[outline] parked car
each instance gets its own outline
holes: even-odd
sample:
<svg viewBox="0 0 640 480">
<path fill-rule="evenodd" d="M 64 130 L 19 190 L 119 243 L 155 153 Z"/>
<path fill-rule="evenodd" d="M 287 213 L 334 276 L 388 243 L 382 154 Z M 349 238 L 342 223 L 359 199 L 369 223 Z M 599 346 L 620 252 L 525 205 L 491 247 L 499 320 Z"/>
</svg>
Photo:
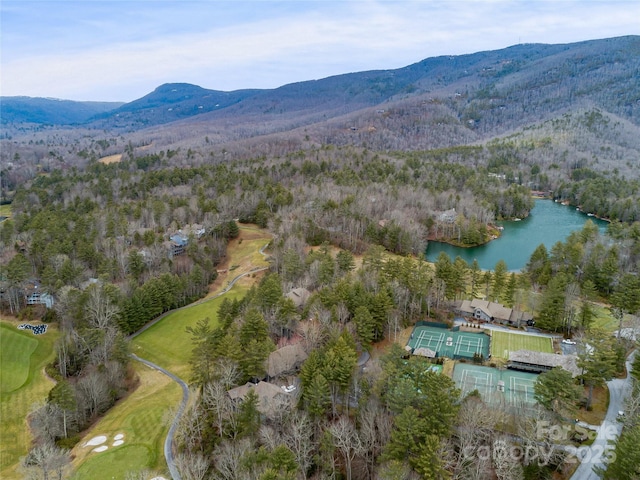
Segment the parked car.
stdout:
<svg viewBox="0 0 640 480">
<path fill-rule="evenodd" d="M 569 345 L 576 345 L 576 342 L 570 339 L 564 339 L 563 338 L 562 343 Z"/>
</svg>

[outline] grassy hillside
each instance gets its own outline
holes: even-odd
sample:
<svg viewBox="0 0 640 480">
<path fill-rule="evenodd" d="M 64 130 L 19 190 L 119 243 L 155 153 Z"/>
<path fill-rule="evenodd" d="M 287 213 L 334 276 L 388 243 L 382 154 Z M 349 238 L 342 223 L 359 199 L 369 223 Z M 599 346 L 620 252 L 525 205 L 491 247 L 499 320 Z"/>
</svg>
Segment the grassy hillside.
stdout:
<svg viewBox="0 0 640 480">
<path fill-rule="evenodd" d="M 0 217 L 7 217 L 7 218 L 11 217 L 12 210 L 10 204 L 2 204 L 4 205 L 0 205 Z"/>
<path fill-rule="evenodd" d="M 135 361 L 133 367 L 139 379 L 139 385 L 137 389 L 113 408 L 86 433 L 82 440 L 73 450 L 75 472 L 71 478 L 78 480 L 93 478 L 124 478 L 128 472 L 145 469 L 162 473 L 166 470 L 166 463 L 163 454 L 164 441 L 173 417 L 172 412 L 180 402 L 181 392 L 180 387 L 165 375 Z M 94 446 L 84 446 L 90 439 L 103 435 L 108 438 L 102 445 L 109 447 L 105 452 L 93 452 Z M 114 437 L 119 434 L 123 435 L 123 444 L 113 447 Z"/>
<path fill-rule="evenodd" d="M 26 420 L 33 406 L 45 401 L 53 383 L 44 374 L 44 366 L 54 358 L 54 342 L 58 337 L 58 331 L 50 326 L 44 335 L 35 336 L 29 331 L 17 330 L 17 322 L 0 322 L 0 373 L 1 377 L 0 404 L 0 438 L 2 442 L 0 457 L 0 476 L 3 480 L 22 478 L 17 469 L 20 457 L 26 455 L 32 439 L 27 427 Z"/>
<path fill-rule="evenodd" d="M 29 337 L 24 335 L 20 335 L 16 330 L 4 328 L 0 340 L 0 365 L 2 365 L 2 376 L 0 379 L 0 392 L 3 394 L 9 393 L 23 386 L 29 377 L 30 365 L 30 360 L 31 356 L 39 344 L 38 340 L 34 337 Z"/>
<path fill-rule="evenodd" d="M 212 326 L 217 325 L 217 311 L 224 298 L 234 299 L 243 297 L 248 288 L 243 285 L 237 285 L 223 297 L 219 297 L 172 313 L 137 337 L 132 342 L 132 352 L 143 358 L 159 365 L 184 379 L 188 379 L 190 374 L 189 360 L 191 356 L 191 337 L 186 331 L 186 327 L 194 327 L 200 319 L 209 318 Z"/>
<path fill-rule="evenodd" d="M 222 297 L 213 298 L 228 287 L 230 281 L 240 275 L 268 265 L 260 251 L 271 239 L 270 235 L 264 230 L 248 225 L 241 225 L 239 237 L 229 243 L 225 262 L 218 266 L 220 272 L 206 299 L 188 307 L 172 312 L 156 324 L 132 340 L 132 351 L 137 355 L 161 366 L 184 379 L 189 379 L 189 360 L 191 356 L 191 337 L 186 331 L 186 327 L 194 327 L 200 319 L 209 318 L 212 325 L 217 325 L 217 312 L 220 305 L 225 298 L 232 300 L 242 298 L 250 287 L 256 280 L 255 275 L 251 274 L 241 279 Z"/>
</svg>

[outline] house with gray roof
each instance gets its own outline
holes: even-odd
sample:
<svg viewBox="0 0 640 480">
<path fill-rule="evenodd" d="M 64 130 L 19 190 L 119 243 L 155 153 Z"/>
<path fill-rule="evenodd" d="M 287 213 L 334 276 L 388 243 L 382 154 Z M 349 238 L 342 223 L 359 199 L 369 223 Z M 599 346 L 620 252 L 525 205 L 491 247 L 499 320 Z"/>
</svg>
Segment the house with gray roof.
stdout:
<svg viewBox="0 0 640 480">
<path fill-rule="evenodd" d="M 507 307 L 501 304 L 479 299 L 463 300 L 457 305 L 456 310 L 459 314 L 468 317 L 472 317 L 478 320 L 488 322 L 495 322 L 508 325 L 519 326 L 533 320 L 533 316 L 529 313 Z"/>
<path fill-rule="evenodd" d="M 232 389 L 227 392 L 232 402 L 237 403 L 242 402 L 252 390 L 258 398 L 258 405 L 257 407 L 261 414 L 268 416 L 272 415 L 281 405 L 289 400 L 290 394 L 280 387 L 271 383 L 261 381 L 256 384 L 249 382 L 244 385 Z"/>
<path fill-rule="evenodd" d="M 270 354 L 266 361 L 266 367 L 267 375 L 271 378 L 277 377 L 295 372 L 306 359 L 307 359 L 308 355 L 300 342 L 295 344 L 287 345 L 278 349 Z"/>
<path fill-rule="evenodd" d="M 574 355 L 563 355 L 525 350 L 518 350 L 509 353 L 508 367 L 516 370 L 520 370 L 535 373 L 543 373 L 551 370 L 556 367 L 560 367 L 571 373 L 574 378 L 582 373 L 581 369 L 577 366 L 577 357 Z"/>
</svg>

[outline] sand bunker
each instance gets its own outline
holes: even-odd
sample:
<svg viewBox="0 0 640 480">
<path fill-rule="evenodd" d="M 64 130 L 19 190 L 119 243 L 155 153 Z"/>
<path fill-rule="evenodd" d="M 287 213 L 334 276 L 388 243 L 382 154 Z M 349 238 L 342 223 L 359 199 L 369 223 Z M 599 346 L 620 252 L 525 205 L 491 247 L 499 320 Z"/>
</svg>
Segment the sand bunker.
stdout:
<svg viewBox="0 0 640 480">
<path fill-rule="evenodd" d="M 87 442 L 84 446 L 95 446 L 100 445 L 106 442 L 107 438 L 105 435 L 102 435 L 94 437 Z"/>
<path fill-rule="evenodd" d="M 158 477 L 154 477 L 150 480 L 167 480 L 166 478 L 161 476 L 156 476 Z"/>
<path fill-rule="evenodd" d="M 102 445 L 91 450 L 98 453 L 106 451 L 108 448 L 108 446 L 102 444 L 106 442 L 108 437 L 105 435 L 102 435 L 94 437 L 84 444 L 84 446 L 95 446 Z M 113 448 L 124 444 L 124 433 L 119 433 L 114 436 L 114 440 L 112 444 Z"/>
</svg>

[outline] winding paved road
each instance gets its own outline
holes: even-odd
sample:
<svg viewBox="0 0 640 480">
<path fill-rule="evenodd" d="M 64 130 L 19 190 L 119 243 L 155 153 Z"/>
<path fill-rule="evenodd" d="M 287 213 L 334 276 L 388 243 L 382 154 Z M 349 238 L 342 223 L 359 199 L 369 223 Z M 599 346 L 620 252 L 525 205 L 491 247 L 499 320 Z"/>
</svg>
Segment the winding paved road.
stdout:
<svg viewBox="0 0 640 480">
<path fill-rule="evenodd" d="M 179 384 L 183 392 L 183 396 L 174 420 L 171 425 L 164 444 L 164 453 L 166 461 L 171 477 L 175 480 L 181 480 L 181 476 L 175 465 L 173 453 L 173 440 L 178 423 L 186 407 L 189 397 L 189 389 L 187 384 L 180 378 L 163 368 L 153 363 L 139 357 L 134 354 L 130 354 L 130 357 L 166 375 Z"/>
<path fill-rule="evenodd" d="M 610 396 L 608 411 L 603 422 L 597 429 L 597 436 L 592 445 L 578 448 L 576 456 L 582 461 L 570 480 L 599 480 L 601 476 L 592 469 L 596 468 L 606 468 L 606 462 L 615 448 L 612 444 L 621 433 L 622 426 L 617 419 L 618 412 L 624 410 L 624 402 L 631 389 L 631 381 L 629 373 L 634 356 L 638 353 L 634 350 L 626 360 L 627 376 L 623 379 L 615 379 L 607 382 Z"/>
<path fill-rule="evenodd" d="M 176 430 L 180 419 L 187 405 L 189 397 L 189 389 L 187 384 L 180 378 L 160 366 L 131 353 L 130 357 L 166 375 L 180 385 L 183 395 L 182 399 L 168 433 L 164 445 L 164 453 L 167 465 L 171 476 L 173 480 L 183 480 L 175 464 L 173 452 L 173 443 Z M 194 305 L 204 303 L 217 298 L 227 293 L 235 284 L 242 277 L 262 271 L 266 270 L 270 267 L 257 267 L 234 277 L 221 292 L 208 298 L 199 300 L 189 305 L 166 312 L 144 326 L 139 330 L 128 336 L 129 340 L 133 339 L 157 323 L 169 314 L 188 308 Z M 258 251 L 263 255 L 265 249 L 268 245 L 268 243 Z"/>
</svg>

